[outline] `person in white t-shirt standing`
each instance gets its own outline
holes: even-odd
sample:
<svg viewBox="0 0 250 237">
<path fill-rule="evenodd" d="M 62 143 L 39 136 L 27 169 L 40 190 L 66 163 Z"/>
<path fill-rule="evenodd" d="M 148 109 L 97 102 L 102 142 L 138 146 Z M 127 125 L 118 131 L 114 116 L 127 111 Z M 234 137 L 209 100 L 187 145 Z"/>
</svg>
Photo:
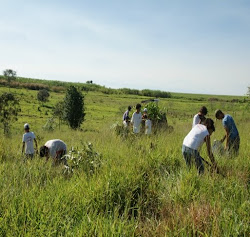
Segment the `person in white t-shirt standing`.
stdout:
<svg viewBox="0 0 250 237">
<path fill-rule="evenodd" d="M 66 144 L 61 140 L 59 139 L 54 139 L 46 142 L 45 145 L 40 148 L 40 156 L 43 157 L 44 157 L 45 155 L 46 159 L 47 162 L 50 156 L 53 160 L 54 164 L 58 164 L 62 161 L 63 161 L 65 165 L 67 163 L 66 160 L 62 160 L 62 157 L 66 154 L 67 148 Z"/>
<path fill-rule="evenodd" d="M 215 169 L 217 167 L 213 154 L 212 154 L 210 137 L 215 130 L 214 124 L 213 120 L 208 118 L 204 121 L 204 125 L 202 124 L 196 124 L 184 139 L 182 149 L 182 153 L 188 167 L 191 167 L 191 164 L 194 163 L 200 174 L 204 172 L 203 158 L 201 157 L 199 153 L 199 149 L 202 145 L 205 141 L 206 142 L 207 150 L 208 155 Z"/>
<path fill-rule="evenodd" d="M 204 106 L 202 106 L 199 111 L 197 115 L 196 113 L 195 117 L 194 115 L 192 127 L 194 127 L 196 125 L 201 123 L 205 121 L 206 117 L 205 119 L 205 115 L 207 115 L 208 111 L 206 107 Z"/>
<path fill-rule="evenodd" d="M 141 104 L 137 104 L 136 107 L 136 112 L 134 112 L 132 116 L 131 123 L 133 126 L 133 132 L 136 134 L 140 133 L 140 129 L 142 120 L 142 115 L 140 111 L 141 111 Z"/>
<path fill-rule="evenodd" d="M 22 153 L 23 155 L 25 149 L 25 154 L 27 158 L 33 158 L 35 153 L 34 145 L 33 141 L 34 141 L 36 146 L 36 151 L 37 149 L 37 143 L 35 135 L 33 132 L 30 132 L 30 127 L 28 123 L 26 123 L 25 125 L 24 123 L 24 128 L 25 134 L 24 132 L 22 141 L 23 143 L 22 149 Z"/>
</svg>

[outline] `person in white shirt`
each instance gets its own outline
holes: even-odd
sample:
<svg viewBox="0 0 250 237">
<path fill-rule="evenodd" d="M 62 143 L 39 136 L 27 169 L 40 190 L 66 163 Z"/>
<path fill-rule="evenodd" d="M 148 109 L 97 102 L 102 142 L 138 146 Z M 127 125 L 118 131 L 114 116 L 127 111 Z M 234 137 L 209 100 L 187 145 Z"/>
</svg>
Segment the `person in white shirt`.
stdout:
<svg viewBox="0 0 250 237">
<path fill-rule="evenodd" d="M 43 157 L 44 157 L 45 155 L 46 159 L 47 162 L 50 156 L 53 160 L 55 165 L 61 162 L 62 161 L 64 161 L 64 165 L 66 162 L 66 160 L 62 160 L 61 158 L 66 154 L 67 148 L 66 144 L 61 140 L 57 139 L 53 139 L 46 142 L 45 145 L 40 148 L 40 156 Z"/>
<path fill-rule="evenodd" d="M 206 142 L 207 150 L 208 155 L 214 167 L 216 168 L 216 163 L 213 154 L 212 154 L 210 137 L 215 130 L 214 124 L 213 120 L 208 118 L 204 121 L 204 125 L 202 124 L 196 124 L 184 139 L 182 149 L 182 153 L 188 167 L 191 167 L 191 164 L 194 163 L 200 174 L 204 172 L 203 158 L 201 157 L 199 153 L 199 149 L 202 145 L 205 141 Z"/>
<path fill-rule="evenodd" d="M 23 155 L 25 149 L 25 154 L 27 158 L 33 158 L 35 153 L 34 145 L 33 141 L 34 141 L 36 146 L 36 151 L 37 149 L 37 143 L 35 135 L 33 132 L 30 132 L 30 127 L 28 123 L 26 123 L 25 125 L 24 123 L 24 128 L 25 134 L 24 132 L 22 141 L 23 143 L 22 149 L 22 153 Z"/>
<path fill-rule="evenodd" d="M 141 104 L 137 104 L 136 107 L 136 112 L 134 112 L 132 116 L 131 123 L 133 126 L 133 132 L 136 134 L 140 133 L 140 129 L 142 120 L 142 115 L 140 111 L 141 111 Z"/>
<path fill-rule="evenodd" d="M 194 127 L 196 125 L 201 123 L 205 121 L 206 117 L 205 119 L 205 115 L 207 115 L 208 111 L 206 107 L 204 106 L 203 105 L 200 109 L 200 111 L 194 116 L 193 121 L 192 127 Z"/>
<path fill-rule="evenodd" d="M 145 133 L 146 135 L 150 135 L 152 132 L 152 123 L 148 116 L 146 115 L 144 115 L 145 123 Z"/>
</svg>

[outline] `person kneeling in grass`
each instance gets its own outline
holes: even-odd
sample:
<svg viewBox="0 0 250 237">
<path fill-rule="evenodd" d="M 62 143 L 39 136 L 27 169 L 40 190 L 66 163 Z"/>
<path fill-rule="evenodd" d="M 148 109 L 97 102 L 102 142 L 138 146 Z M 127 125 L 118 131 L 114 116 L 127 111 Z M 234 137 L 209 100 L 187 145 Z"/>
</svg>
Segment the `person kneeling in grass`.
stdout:
<svg viewBox="0 0 250 237">
<path fill-rule="evenodd" d="M 33 132 L 30 132 L 30 127 L 28 123 L 24 124 L 24 129 L 25 133 L 23 135 L 23 140 L 22 138 L 23 143 L 22 150 L 22 155 L 24 152 L 24 148 L 25 150 L 25 154 L 26 158 L 33 158 L 35 153 L 33 141 L 34 141 L 36 146 L 36 151 L 37 149 L 37 143 L 35 135 Z"/>
<path fill-rule="evenodd" d="M 215 169 L 217 166 L 214 157 L 212 153 L 211 146 L 210 137 L 215 130 L 214 123 L 212 119 L 207 118 L 204 122 L 204 124 L 199 124 L 195 125 L 185 138 L 183 142 L 182 153 L 188 167 L 190 167 L 193 162 L 201 175 L 204 171 L 203 159 L 200 155 L 199 152 L 199 148 L 201 147 L 204 142 L 206 142 L 207 152 L 210 159 Z"/>
<path fill-rule="evenodd" d="M 60 159 L 66 154 L 67 148 L 66 144 L 61 140 L 57 139 L 53 139 L 55 140 L 50 140 L 45 143 L 45 145 L 40 148 L 40 156 L 43 157 L 44 157 L 45 155 L 46 159 L 47 162 L 50 156 L 53 160 L 54 164 L 58 164 L 62 161 L 63 161 L 66 166 L 67 164 L 66 160 L 64 160 Z"/>
<path fill-rule="evenodd" d="M 226 139 L 225 150 L 226 151 L 228 151 L 229 156 L 235 155 L 236 156 L 237 156 L 239 152 L 240 142 L 240 138 L 238 130 L 232 117 L 228 114 L 225 115 L 221 110 L 216 110 L 215 115 L 216 118 L 223 121 L 222 122 L 223 126 L 226 132 L 226 134 L 221 140 L 221 142 L 224 142 Z"/>
</svg>

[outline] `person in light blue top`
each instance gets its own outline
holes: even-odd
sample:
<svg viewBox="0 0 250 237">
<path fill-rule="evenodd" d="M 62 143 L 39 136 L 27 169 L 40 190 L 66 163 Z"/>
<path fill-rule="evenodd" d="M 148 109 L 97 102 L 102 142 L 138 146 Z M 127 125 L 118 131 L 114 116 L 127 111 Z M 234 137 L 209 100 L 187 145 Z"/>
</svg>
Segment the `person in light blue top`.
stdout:
<svg viewBox="0 0 250 237">
<path fill-rule="evenodd" d="M 240 138 L 238 130 L 233 119 L 229 114 L 225 114 L 220 110 L 216 110 L 215 115 L 216 118 L 223 121 L 222 122 L 223 126 L 226 132 L 226 134 L 221 140 L 221 142 L 224 142 L 226 140 L 225 150 L 227 150 L 231 156 L 232 154 L 237 155 L 238 155 L 240 144 Z"/>
</svg>

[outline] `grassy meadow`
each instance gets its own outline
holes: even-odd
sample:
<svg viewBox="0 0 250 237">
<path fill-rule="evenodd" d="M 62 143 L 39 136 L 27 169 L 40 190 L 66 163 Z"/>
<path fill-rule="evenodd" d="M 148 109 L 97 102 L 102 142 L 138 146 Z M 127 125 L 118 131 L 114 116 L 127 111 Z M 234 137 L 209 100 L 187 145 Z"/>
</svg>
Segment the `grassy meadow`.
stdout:
<svg viewBox="0 0 250 237">
<path fill-rule="evenodd" d="M 72 130 L 65 124 L 50 131 L 42 129 L 52 114 L 52 107 L 60 100 L 64 99 L 64 92 L 51 92 L 49 101 L 42 106 L 36 99 L 37 91 L 24 89 L 12 88 L 9 90 L 20 99 L 21 111 L 17 121 L 12 125 L 11 134 L 5 137 L 1 127 L 0 140 L 0 236 L 219 236 L 249 236 L 250 206 L 249 192 L 250 182 L 250 103 L 241 97 L 177 94 L 173 94 L 173 98 L 160 99 L 159 105 L 167 114 L 168 123 L 175 129 L 171 132 L 161 131 L 149 137 L 129 135 L 126 139 L 117 135 L 111 125 L 117 122 L 121 123 L 122 115 L 128 105 L 135 105 L 148 97 L 120 94 L 107 94 L 91 91 L 85 94 L 86 117 L 81 129 L 76 131 Z M 182 141 L 191 128 L 193 115 L 197 113 L 202 104 L 208 107 L 208 116 L 215 120 L 214 111 L 219 108 L 233 116 L 239 130 L 241 139 L 240 156 L 234 159 L 230 159 L 224 156 L 215 156 L 216 160 L 224 176 L 209 172 L 207 165 L 204 175 L 199 176 L 195 168 L 188 171 L 181 153 Z M 81 150 L 85 143 L 91 142 L 95 151 L 101 154 L 101 165 L 92 172 L 85 169 L 75 169 L 73 175 L 65 175 L 63 166 L 54 166 L 37 157 L 25 162 L 21 154 L 23 126 L 27 121 L 36 135 L 40 147 L 48 140 L 57 138 L 65 141 L 69 149 Z M 224 130 L 220 121 L 215 121 L 216 131 L 212 136 L 212 140 L 222 138 Z M 208 160 L 204 146 L 200 154 Z M 0 93 L 10 91 L 5 87 L 0 87 Z M 219 98 L 219 100 L 209 99 L 213 97 Z"/>
</svg>

